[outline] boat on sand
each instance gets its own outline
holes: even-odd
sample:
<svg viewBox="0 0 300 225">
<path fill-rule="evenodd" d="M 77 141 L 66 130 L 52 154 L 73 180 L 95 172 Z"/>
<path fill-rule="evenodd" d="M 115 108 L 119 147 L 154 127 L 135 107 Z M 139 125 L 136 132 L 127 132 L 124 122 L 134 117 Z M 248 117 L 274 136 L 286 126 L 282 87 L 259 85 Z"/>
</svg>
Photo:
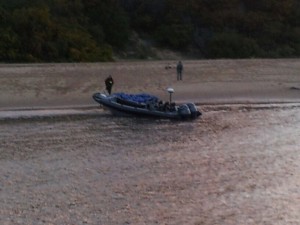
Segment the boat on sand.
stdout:
<svg viewBox="0 0 300 225">
<path fill-rule="evenodd" d="M 93 98 L 95 101 L 111 111 L 114 114 L 118 115 L 122 114 L 140 116 L 144 116 L 160 118 L 173 119 L 195 119 L 199 117 L 202 113 L 199 111 L 194 103 L 187 103 L 178 105 L 174 102 L 172 102 L 172 93 L 175 91 L 171 88 L 167 88 L 170 95 L 170 101 L 164 102 L 157 97 L 153 95 L 143 93 L 139 94 L 113 93 L 115 94 L 108 95 L 101 93 L 97 93 L 93 94 Z"/>
</svg>

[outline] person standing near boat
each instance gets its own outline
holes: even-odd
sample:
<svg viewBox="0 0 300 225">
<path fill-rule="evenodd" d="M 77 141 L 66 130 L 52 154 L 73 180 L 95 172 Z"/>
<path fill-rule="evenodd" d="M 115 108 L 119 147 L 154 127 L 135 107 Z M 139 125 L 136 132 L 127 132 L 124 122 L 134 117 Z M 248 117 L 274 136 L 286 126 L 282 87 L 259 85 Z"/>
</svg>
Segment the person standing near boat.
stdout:
<svg viewBox="0 0 300 225">
<path fill-rule="evenodd" d="M 176 68 L 177 70 L 177 81 L 182 80 L 183 65 L 181 61 L 179 61 Z"/>
<path fill-rule="evenodd" d="M 111 75 L 109 75 L 105 80 L 106 89 L 108 92 L 110 96 L 112 88 L 113 87 L 114 81 Z"/>
</svg>

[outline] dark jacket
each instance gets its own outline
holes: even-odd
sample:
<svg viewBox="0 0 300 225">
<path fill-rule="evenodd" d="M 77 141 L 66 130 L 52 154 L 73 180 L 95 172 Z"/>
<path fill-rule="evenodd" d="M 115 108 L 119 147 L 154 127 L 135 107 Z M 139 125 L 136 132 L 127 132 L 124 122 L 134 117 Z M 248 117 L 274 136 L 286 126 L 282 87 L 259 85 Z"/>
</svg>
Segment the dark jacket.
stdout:
<svg viewBox="0 0 300 225">
<path fill-rule="evenodd" d="M 183 70 L 183 66 L 180 60 L 179 63 L 177 65 L 177 73 L 181 73 Z"/>
<path fill-rule="evenodd" d="M 107 79 L 106 77 L 105 83 L 106 87 L 112 87 L 114 83 L 113 79 L 110 75 Z"/>
</svg>

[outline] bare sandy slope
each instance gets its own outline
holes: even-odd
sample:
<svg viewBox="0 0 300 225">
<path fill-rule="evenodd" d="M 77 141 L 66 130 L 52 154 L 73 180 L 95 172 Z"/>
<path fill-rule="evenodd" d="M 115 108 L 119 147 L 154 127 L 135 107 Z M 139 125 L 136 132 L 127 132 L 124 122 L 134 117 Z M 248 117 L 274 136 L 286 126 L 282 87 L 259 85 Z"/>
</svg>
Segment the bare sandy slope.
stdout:
<svg viewBox="0 0 300 225">
<path fill-rule="evenodd" d="M 165 91 L 167 87 L 173 87 L 175 91 L 174 99 L 178 101 L 194 101 L 198 103 L 225 103 L 248 102 L 298 102 L 300 95 L 300 68 L 300 60 L 296 59 L 265 60 L 257 59 L 250 60 L 217 60 L 183 61 L 184 67 L 183 81 L 176 81 L 176 61 L 125 62 L 82 64 L 24 64 L 0 65 L 0 108 L 14 108 L 68 106 L 95 105 L 91 97 L 94 92 L 102 92 L 104 88 L 104 80 L 110 73 L 115 80 L 114 92 L 128 92 L 132 93 L 147 92 L 157 95 L 164 99 L 168 99 L 168 95 Z M 167 65 L 172 67 L 166 70 Z"/>
</svg>

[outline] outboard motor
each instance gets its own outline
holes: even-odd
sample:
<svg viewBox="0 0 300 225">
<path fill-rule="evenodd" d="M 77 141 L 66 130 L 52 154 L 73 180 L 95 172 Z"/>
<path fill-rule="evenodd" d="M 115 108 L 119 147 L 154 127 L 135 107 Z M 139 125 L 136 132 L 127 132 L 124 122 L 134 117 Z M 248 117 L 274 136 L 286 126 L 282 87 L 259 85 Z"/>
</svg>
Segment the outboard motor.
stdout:
<svg viewBox="0 0 300 225">
<path fill-rule="evenodd" d="M 191 116 L 191 112 L 188 106 L 189 105 L 184 104 L 184 105 L 179 106 L 178 111 L 182 118 L 189 118 Z"/>
<path fill-rule="evenodd" d="M 201 115 L 201 111 L 200 113 L 194 103 L 187 103 L 187 107 L 188 106 L 191 113 L 191 118 L 194 119 Z"/>
</svg>

